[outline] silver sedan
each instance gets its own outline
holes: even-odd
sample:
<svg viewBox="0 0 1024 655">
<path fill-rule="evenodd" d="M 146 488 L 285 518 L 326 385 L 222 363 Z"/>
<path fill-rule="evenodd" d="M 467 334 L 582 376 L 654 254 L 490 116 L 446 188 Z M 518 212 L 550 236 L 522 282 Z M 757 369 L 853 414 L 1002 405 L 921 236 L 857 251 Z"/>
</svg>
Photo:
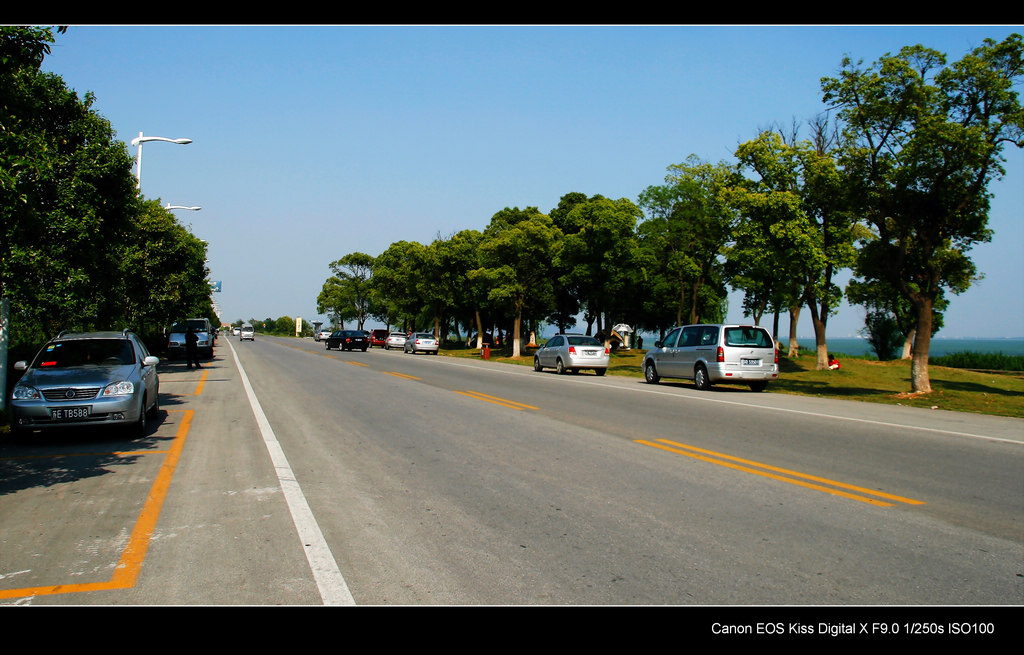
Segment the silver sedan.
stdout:
<svg viewBox="0 0 1024 655">
<path fill-rule="evenodd" d="M 534 370 L 541 371 L 545 368 L 553 368 L 560 374 L 590 369 L 600 376 L 605 375 L 610 359 L 609 350 L 594 337 L 575 334 L 557 334 L 548 340 L 534 355 Z"/>
<path fill-rule="evenodd" d="M 385 341 L 384 349 L 389 350 L 392 348 L 403 348 L 407 338 L 406 334 L 401 332 L 391 332 Z"/>
<path fill-rule="evenodd" d="M 439 345 L 438 341 L 432 333 L 414 333 L 407 338 L 403 347 L 404 352 L 409 353 L 415 353 L 419 351 L 436 354 L 438 354 Z"/>
<path fill-rule="evenodd" d="M 137 437 L 146 434 L 148 418 L 155 418 L 159 411 L 159 381 L 156 369 L 158 359 L 150 354 L 140 339 L 130 331 L 69 334 L 63 333 L 45 345 L 32 362 L 20 361 L 15 364 L 15 370 L 25 372 L 13 390 L 11 403 L 13 431 L 22 432 L 43 429 L 89 426 L 98 427 L 123 427 L 132 430 Z"/>
</svg>

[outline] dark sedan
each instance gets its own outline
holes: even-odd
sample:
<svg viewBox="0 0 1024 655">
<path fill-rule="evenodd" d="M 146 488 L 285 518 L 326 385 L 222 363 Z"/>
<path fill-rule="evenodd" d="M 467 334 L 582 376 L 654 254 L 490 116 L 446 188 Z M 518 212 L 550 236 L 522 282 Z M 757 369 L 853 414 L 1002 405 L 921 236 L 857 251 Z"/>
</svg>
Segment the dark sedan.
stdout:
<svg viewBox="0 0 1024 655">
<path fill-rule="evenodd" d="M 365 352 L 369 346 L 369 340 L 366 333 L 360 330 L 339 330 L 332 333 L 325 341 L 327 350 L 334 348 L 341 350 L 351 350 L 358 349 Z"/>
</svg>

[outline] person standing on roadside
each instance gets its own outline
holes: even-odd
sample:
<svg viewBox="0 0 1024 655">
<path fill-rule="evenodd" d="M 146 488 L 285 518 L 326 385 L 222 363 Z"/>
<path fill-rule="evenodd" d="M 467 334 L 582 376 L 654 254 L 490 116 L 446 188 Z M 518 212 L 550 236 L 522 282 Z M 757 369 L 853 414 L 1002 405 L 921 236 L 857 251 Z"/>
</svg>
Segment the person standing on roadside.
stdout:
<svg viewBox="0 0 1024 655">
<path fill-rule="evenodd" d="M 185 344 L 187 368 L 191 369 L 194 361 L 196 369 L 202 368 L 199 363 L 197 351 L 198 336 L 195 332 L 194 328 L 190 326 L 187 331 L 185 337 Z"/>
</svg>

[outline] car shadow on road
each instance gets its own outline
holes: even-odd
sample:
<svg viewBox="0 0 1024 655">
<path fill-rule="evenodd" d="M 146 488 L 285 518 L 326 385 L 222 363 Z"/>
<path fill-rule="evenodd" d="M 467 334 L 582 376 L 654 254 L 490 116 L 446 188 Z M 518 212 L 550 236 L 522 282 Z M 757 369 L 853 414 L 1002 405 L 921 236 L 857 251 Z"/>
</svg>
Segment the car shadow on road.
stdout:
<svg viewBox="0 0 1024 655">
<path fill-rule="evenodd" d="M 46 488 L 110 474 L 117 468 L 137 463 L 149 451 L 165 450 L 175 437 L 156 434 L 168 415 L 162 408 L 154 418 L 149 419 L 144 436 L 135 436 L 128 429 L 108 427 L 102 428 L 90 426 L 4 435 L 0 442 L 0 497 L 33 488 Z M 161 395 L 161 404 L 166 401 Z"/>
</svg>

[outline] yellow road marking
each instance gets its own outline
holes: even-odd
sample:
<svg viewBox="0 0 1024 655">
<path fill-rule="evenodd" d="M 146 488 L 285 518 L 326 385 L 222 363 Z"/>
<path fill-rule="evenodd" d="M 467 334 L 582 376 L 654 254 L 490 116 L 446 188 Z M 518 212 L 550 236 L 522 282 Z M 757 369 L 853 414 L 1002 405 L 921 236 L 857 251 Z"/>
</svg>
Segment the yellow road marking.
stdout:
<svg viewBox="0 0 1024 655">
<path fill-rule="evenodd" d="M 526 409 L 540 409 L 537 407 L 513 401 L 492 396 L 474 391 L 455 391 L 458 393 L 470 397 L 501 405 L 507 407 L 519 410 Z"/>
<path fill-rule="evenodd" d="M 711 463 L 781 481 L 883 507 L 891 507 L 894 503 L 886 502 L 839 490 L 846 489 L 894 501 L 915 505 L 926 504 L 922 501 L 885 493 L 841 482 L 777 467 L 664 439 L 658 439 L 659 443 L 643 440 L 635 440 L 636 443 L 662 449 Z M 794 477 L 816 482 L 805 482 Z M 738 462 L 749 466 L 731 463 Z M 754 466 L 762 470 L 749 467 Z"/>
<path fill-rule="evenodd" d="M 397 372 L 384 372 L 386 374 L 406 379 L 415 380 L 420 380 L 421 378 L 406 374 Z"/>
<path fill-rule="evenodd" d="M 362 362 L 352 361 L 346 361 L 346 363 L 351 365 L 358 366 L 368 366 L 370 365 Z"/>
<path fill-rule="evenodd" d="M 198 396 L 202 393 L 209 371 L 210 370 L 204 370 L 202 374 L 196 390 L 194 394 Z"/>
<path fill-rule="evenodd" d="M 0 599 L 102 590 L 121 589 L 132 587 L 136 582 L 161 510 L 182 451 L 185 440 L 188 433 L 194 410 L 185 410 L 173 442 L 151 488 L 148 496 L 133 529 L 128 542 L 121 554 L 112 577 L 106 582 L 68 584 L 5 590 L 0 590 Z"/>
</svg>

